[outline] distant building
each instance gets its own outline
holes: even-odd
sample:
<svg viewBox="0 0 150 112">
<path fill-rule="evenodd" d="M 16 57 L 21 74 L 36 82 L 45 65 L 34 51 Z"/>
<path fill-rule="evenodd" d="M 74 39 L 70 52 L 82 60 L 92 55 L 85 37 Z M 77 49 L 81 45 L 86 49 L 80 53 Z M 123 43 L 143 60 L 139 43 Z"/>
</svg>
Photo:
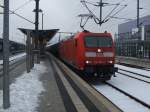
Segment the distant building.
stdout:
<svg viewBox="0 0 150 112">
<path fill-rule="evenodd" d="M 137 34 L 137 30 L 138 32 L 137 27 L 137 21 L 136 19 L 128 22 L 124 23 L 118 25 L 118 34 L 119 38 L 130 38 L 135 39 L 146 40 L 150 40 L 150 15 L 148 16 L 147 16 L 140 18 L 139 22 L 140 24 L 140 28 L 139 37 Z M 119 36 L 120 35 L 122 36 Z"/>
<path fill-rule="evenodd" d="M 137 28 L 137 21 L 135 18 L 135 20 L 124 23 L 119 25 L 118 28 L 118 33 L 122 33 L 131 32 L 133 28 L 134 29 Z M 150 15 L 140 18 L 139 22 L 141 26 L 150 25 Z"/>
<path fill-rule="evenodd" d="M 134 20 L 124 23 L 118 25 L 118 34 L 115 35 L 116 47 L 116 49 L 117 55 L 122 56 L 132 57 L 143 58 L 149 58 L 150 60 L 150 15 L 148 16 L 147 16 L 140 18 L 139 22 L 140 24 L 140 28 L 138 33 L 137 24 L 137 20 Z"/>
</svg>

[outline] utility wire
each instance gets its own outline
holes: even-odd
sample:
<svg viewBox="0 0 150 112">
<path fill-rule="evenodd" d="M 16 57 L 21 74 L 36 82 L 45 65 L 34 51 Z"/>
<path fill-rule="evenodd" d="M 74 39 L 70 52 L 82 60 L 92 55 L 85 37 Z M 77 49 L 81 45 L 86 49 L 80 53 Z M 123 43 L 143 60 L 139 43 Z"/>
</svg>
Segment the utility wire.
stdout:
<svg viewBox="0 0 150 112">
<path fill-rule="evenodd" d="M 113 9 L 104 19 L 104 21 L 108 19 L 107 18 L 114 12 L 115 9 L 116 11 L 116 7 L 117 9 L 119 5 L 120 4 L 116 5 Z"/>
<path fill-rule="evenodd" d="M 91 2 L 83 0 L 80 2 L 83 2 L 96 6 L 98 5 Z"/>
<path fill-rule="evenodd" d="M 14 10 L 14 12 L 15 12 L 20 9 L 27 5 L 28 4 L 32 1 L 34 0 L 29 0 Z"/>
<path fill-rule="evenodd" d="M 116 14 L 112 14 L 115 16 L 116 15 L 126 7 L 128 6 L 126 5 L 120 5 L 121 3 L 125 1 L 126 0 L 123 0 L 118 3 L 117 4 L 115 8 L 107 15 L 108 16 L 104 18 L 109 20 L 111 18 L 107 18 L 111 16 L 112 17 L 114 17 L 110 15 L 114 12 L 114 10 L 118 8 L 118 6 L 123 6 L 123 8 L 115 13 Z"/>
<path fill-rule="evenodd" d="M 126 7 L 128 6 L 126 5 L 123 7 L 110 17 L 111 18 L 115 16 L 120 12 Z"/>
<path fill-rule="evenodd" d="M 110 15 L 120 6 L 123 6 L 123 8 L 119 9 L 116 13 L 112 15 L 112 17 L 116 15 L 126 7 L 128 5 L 122 5 L 120 4 L 126 0 L 121 0 L 119 3 L 115 4 L 107 3 L 103 3 L 103 6 L 107 6 L 116 5 L 109 13 L 105 18 L 101 21 L 100 20 L 89 8 L 86 3 L 96 6 L 100 6 L 100 4 L 98 4 L 98 5 L 88 1 L 82 0 L 81 1 L 81 2 L 86 8 L 89 12 L 89 13 L 93 15 L 94 20 L 96 24 L 100 24 L 102 23 L 100 22 L 104 23 L 111 19 Z"/>
<path fill-rule="evenodd" d="M 119 19 L 122 20 L 120 19 L 129 20 L 134 20 L 134 19 L 121 17 L 109 16 L 112 18 Z"/>
<path fill-rule="evenodd" d="M 82 6 L 85 6 L 87 10 L 88 10 L 90 14 L 92 14 L 94 19 L 99 20 L 98 18 L 88 7 L 85 0 L 83 0 L 80 2 L 84 5 Z"/>
<path fill-rule="evenodd" d="M 24 17 L 19 14 L 18 14 L 11 10 L 8 11 L 12 13 L 10 14 L 14 14 L 19 17 L 33 24 L 35 24 L 35 23 Z M 0 5 L 1 8 L 4 8 L 4 6 Z"/>
</svg>

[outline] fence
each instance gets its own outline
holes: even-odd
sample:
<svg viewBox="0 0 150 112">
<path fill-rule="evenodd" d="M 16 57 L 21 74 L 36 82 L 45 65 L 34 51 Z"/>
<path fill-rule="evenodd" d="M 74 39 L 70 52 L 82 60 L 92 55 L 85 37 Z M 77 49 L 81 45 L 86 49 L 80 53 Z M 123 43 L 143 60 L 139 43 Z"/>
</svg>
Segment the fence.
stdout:
<svg viewBox="0 0 150 112">
<path fill-rule="evenodd" d="M 138 34 L 139 33 L 128 32 L 127 33 L 117 34 L 115 34 L 116 51 L 116 52 L 118 56 L 120 56 L 133 57 L 146 59 L 150 59 L 150 37 L 148 38 L 146 39 L 148 40 L 142 40 L 140 35 L 139 37 Z"/>
</svg>

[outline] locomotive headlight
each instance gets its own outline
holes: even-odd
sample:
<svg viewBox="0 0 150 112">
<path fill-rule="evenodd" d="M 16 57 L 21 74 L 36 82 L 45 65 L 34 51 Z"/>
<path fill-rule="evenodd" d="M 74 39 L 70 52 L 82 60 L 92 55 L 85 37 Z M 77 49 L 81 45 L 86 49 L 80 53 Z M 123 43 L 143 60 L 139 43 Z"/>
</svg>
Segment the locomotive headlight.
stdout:
<svg viewBox="0 0 150 112">
<path fill-rule="evenodd" d="M 98 52 L 101 52 L 103 50 L 99 49 L 98 48 Z"/>
<path fill-rule="evenodd" d="M 86 61 L 86 64 L 90 63 L 88 62 L 90 61 Z"/>
<path fill-rule="evenodd" d="M 110 64 L 114 63 L 112 62 L 114 61 L 109 61 Z"/>
<path fill-rule="evenodd" d="M 90 62 L 91 61 L 86 61 L 86 64 L 89 64 Z"/>
</svg>

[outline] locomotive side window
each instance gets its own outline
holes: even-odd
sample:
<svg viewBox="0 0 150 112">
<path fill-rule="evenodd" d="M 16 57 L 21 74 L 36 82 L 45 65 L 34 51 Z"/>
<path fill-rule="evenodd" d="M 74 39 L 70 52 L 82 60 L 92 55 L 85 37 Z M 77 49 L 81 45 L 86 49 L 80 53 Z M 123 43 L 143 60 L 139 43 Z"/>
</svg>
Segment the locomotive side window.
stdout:
<svg viewBox="0 0 150 112">
<path fill-rule="evenodd" d="M 112 38 L 108 37 L 95 37 L 91 36 L 93 37 L 89 36 L 87 37 L 85 37 L 85 46 L 88 47 L 111 47 L 112 45 Z"/>
</svg>

